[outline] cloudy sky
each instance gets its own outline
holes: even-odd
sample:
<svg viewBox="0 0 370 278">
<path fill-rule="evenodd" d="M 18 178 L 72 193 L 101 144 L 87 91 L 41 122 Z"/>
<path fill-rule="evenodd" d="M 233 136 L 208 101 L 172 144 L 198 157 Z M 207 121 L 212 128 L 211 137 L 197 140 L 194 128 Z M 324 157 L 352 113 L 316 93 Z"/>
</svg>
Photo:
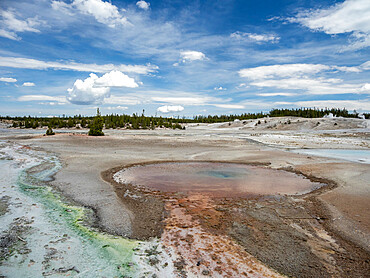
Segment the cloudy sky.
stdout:
<svg viewBox="0 0 370 278">
<path fill-rule="evenodd" d="M 370 111 L 370 0 L 348 0 L 344 1 L 326 0 L 266 0 L 262 1 L 238 0 L 165 0 L 161 1 L 77 0 L 0 0 L 0 115 L 93 115 L 97 106 L 104 113 L 141 113 L 144 108 L 146 115 L 170 115 L 191 116 L 201 114 L 221 114 L 268 111 L 272 108 L 323 107 L 345 107 L 349 110 Z"/>
</svg>

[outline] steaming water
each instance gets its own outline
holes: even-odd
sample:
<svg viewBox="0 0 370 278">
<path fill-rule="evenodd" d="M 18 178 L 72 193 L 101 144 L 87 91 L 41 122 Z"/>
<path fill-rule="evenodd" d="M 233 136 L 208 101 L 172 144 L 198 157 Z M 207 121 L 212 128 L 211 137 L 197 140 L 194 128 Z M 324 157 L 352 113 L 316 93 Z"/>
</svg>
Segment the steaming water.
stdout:
<svg viewBox="0 0 370 278">
<path fill-rule="evenodd" d="M 339 149 L 300 149 L 298 150 L 291 150 L 294 152 L 303 154 L 314 155 L 324 157 L 346 160 L 350 161 L 355 162 L 370 164 L 370 150 L 361 150 Z"/>
<path fill-rule="evenodd" d="M 158 269 L 149 265 L 149 257 L 145 255 L 145 249 L 156 248 L 161 254 L 159 259 L 164 262 L 169 260 L 158 245 L 158 241 L 144 242 L 130 240 L 120 237 L 115 237 L 89 228 L 86 223 L 87 217 L 91 212 L 86 209 L 72 205 L 62 198 L 48 183 L 54 173 L 60 169 L 61 165 L 57 157 L 44 152 L 31 150 L 15 144 L 0 142 L 0 187 L 2 204 L 6 198 L 8 207 L 7 212 L 0 217 L 1 244 L 3 248 L 8 240 L 13 238 L 13 243 L 7 246 L 0 259 L 0 274 L 9 277 L 61 277 L 65 276 L 74 277 L 121 277 L 125 275 L 132 277 L 138 277 L 155 273 L 165 275 L 172 269 L 171 261 L 166 269 Z"/>
<path fill-rule="evenodd" d="M 219 197 L 226 196 L 243 197 L 254 195 L 296 194 L 301 194 L 309 192 L 322 186 L 320 183 L 314 183 L 304 177 L 288 172 L 241 164 L 227 163 L 187 162 L 179 163 L 161 163 L 130 167 L 122 170 L 114 175 L 117 181 L 124 183 L 130 183 L 139 186 L 144 186 L 158 190 L 173 192 L 204 192 Z"/>
</svg>

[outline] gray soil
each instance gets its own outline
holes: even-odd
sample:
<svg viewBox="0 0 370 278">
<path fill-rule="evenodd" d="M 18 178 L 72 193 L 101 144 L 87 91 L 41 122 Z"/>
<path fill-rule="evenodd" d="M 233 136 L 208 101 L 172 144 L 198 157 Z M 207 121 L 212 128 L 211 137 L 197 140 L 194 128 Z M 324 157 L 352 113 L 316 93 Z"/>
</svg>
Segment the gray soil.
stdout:
<svg viewBox="0 0 370 278">
<path fill-rule="evenodd" d="M 113 179 L 113 175 L 123 167 L 116 167 L 102 172 L 101 175 L 102 179 L 113 185 L 117 195 L 123 202 L 128 209 L 133 212 L 135 216 L 132 220 L 131 226 L 132 228 L 132 237 L 136 239 L 145 240 L 155 237 L 160 237 L 163 225 L 162 221 L 164 218 L 165 213 L 164 208 L 164 202 L 160 199 L 136 190 L 133 186 L 120 184 Z"/>
<path fill-rule="evenodd" d="M 0 199 L 0 216 L 1 216 L 8 212 L 9 202 L 10 197 L 8 196 L 2 196 Z"/>
<path fill-rule="evenodd" d="M 16 218 L 11 224 L 8 230 L 0 236 L 0 266 L 3 260 L 5 260 L 13 254 L 15 253 L 20 255 L 28 253 L 31 251 L 27 246 L 26 242 L 23 238 L 27 233 L 30 228 L 29 225 L 30 224 L 26 218 Z"/>
</svg>

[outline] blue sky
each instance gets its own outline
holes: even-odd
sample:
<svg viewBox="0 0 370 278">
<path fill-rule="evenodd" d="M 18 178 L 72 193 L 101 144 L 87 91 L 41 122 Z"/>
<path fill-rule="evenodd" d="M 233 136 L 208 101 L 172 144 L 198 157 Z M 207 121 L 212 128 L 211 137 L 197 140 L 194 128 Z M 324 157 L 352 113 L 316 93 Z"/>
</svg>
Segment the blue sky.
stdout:
<svg viewBox="0 0 370 278">
<path fill-rule="evenodd" d="M 0 7 L 0 115 L 30 115 L 43 116 L 84 114 L 93 115 L 99 106 L 103 114 L 118 113 L 141 113 L 144 108 L 146 115 L 187 116 L 268 111 L 272 108 L 333 107 L 370 112 L 370 0 L 322 1 L 280 1 L 276 0 L 256 1 L 239 0 L 201 1 L 145 1 L 61 0 L 15 1 L 1 0 Z"/>
</svg>

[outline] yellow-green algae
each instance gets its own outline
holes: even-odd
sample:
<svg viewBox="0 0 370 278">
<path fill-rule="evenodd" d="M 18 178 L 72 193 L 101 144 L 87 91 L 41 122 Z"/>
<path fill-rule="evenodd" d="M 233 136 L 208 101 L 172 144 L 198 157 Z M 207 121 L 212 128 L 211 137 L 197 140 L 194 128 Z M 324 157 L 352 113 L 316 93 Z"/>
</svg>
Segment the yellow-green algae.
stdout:
<svg viewBox="0 0 370 278">
<path fill-rule="evenodd" d="M 117 236 L 110 235 L 96 230 L 86 225 L 87 215 L 92 212 L 88 209 L 68 204 L 48 183 L 51 178 L 61 167 L 57 157 L 42 158 L 47 160 L 48 164 L 52 166 L 35 173 L 30 173 L 26 170 L 22 171 L 18 179 L 18 184 L 22 192 L 30 196 L 43 205 L 51 221 L 62 221 L 79 236 L 90 241 L 93 245 L 97 247 L 97 260 L 101 255 L 112 264 L 116 266 L 117 272 L 121 276 L 125 275 L 134 276 L 139 271 L 139 266 L 133 262 L 134 251 L 139 245 L 139 241 L 132 240 Z"/>
</svg>

